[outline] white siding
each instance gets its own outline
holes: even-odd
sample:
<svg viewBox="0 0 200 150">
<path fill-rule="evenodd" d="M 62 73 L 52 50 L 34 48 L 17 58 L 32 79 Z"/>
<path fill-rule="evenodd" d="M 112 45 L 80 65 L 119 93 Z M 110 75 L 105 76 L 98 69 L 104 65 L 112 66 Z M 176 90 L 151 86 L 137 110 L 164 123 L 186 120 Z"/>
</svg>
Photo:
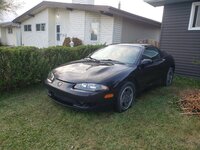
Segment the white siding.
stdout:
<svg viewBox="0 0 200 150">
<path fill-rule="evenodd" d="M 27 46 L 36 46 L 41 48 L 42 47 L 48 47 L 48 9 L 45 9 L 45 10 L 35 15 L 34 17 L 30 18 L 22 23 L 21 25 L 22 37 L 22 45 Z M 38 24 L 39 23 L 44 23 L 46 24 L 46 28 L 45 31 L 36 31 L 36 24 Z M 32 31 L 24 31 L 24 25 L 28 25 L 28 24 L 32 25 Z"/>
<path fill-rule="evenodd" d="M 1 28 L 1 40 L 2 44 L 6 45 L 7 44 L 6 41 L 6 28 L 2 27 Z"/>
<path fill-rule="evenodd" d="M 83 42 L 85 38 L 85 11 L 81 11 L 73 10 L 75 11 L 70 11 L 69 14 L 69 23 L 70 27 L 69 25 L 70 30 L 69 33 L 69 37 L 76 37 L 82 40 Z"/>
<path fill-rule="evenodd" d="M 0 42 L 1 40 L 1 26 L 0 28 Z"/>
<path fill-rule="evenodd" d="M 76 37 L 82 40 L 84 45 L 91 44 L 102 44 L 123 43 L 121 42 L 128 43 L 133 43 L 137 41 L 135 40 L 142 39 L 154 39 L 159 41 L 160 35 L 160 28 L 156 27 L 143 23 L 139 23 L 134 21 L 115 16 L 110 16 L 104 15 L 100 13 L 96 13 L 92 12 L 75 10 L 71 11 L 66 9 L 60 9 L 50 8 L 42 11 L 33 17 L 25 21 L 21 24 L 22 40 L 22 44 L 26 46 L 47 47 L 49 46 L 62 45 L 65 37 Z M 91 41 L 91 23 L 99 23 L 99 33 L 97 41 Z M 36 31 L 36 24 L 45 22 L 46 26 L 46 31 Z M 57 42 L 56 35 L 56 25 L 60 25 L 61 33 L 60 31 L 61 36 L 61 40 Z M 24 32 L 24 25 L 29 25 L 30 23 L 32 26 L 32 31 Z"/>
<path fill-rule="evenodd" d="M 9 34 L 8 32 L 8 28 L 6 28 L 6 44 L 11 46 L 15 46 L 16 44 L 16 32 L 15 28 L 12 28 L 13 31 L 14 32 Z"/>
<path fill-rule="evenodd" d="M 77 37 L 83 41 L 84 41 L 85 19 L 85 13 L 84 11 L 80 11 L 74 10 L 72 11 L 64 9 L 49 9 L 49 46 L 62 45 L 66 37 Z M 56 25 L 60 25 L 60 36 L 61 40 L 59 41 L 57 41 L 56 36 Z"/>
<path fill-rule="evenodd" d="M 54 41 L 49 44 L 50 47 L 53 43 L 53 45 L 63 45 L 64 39 L 69 36 L 70 29 L 69 12 L 69 11 L 65 9 L 52 9 L 54 10 L 49 10 L 49 27 L 50 25 L 49 30 L 49 34 L 50 32 L 51 36 L 49 36 L 50 41 Z M 56 34 L 56 25 L 60 25 L 60 41 L 57 41 Z"/>
<path fill-rule="evenodd" d="M 101 15 L 100 28 L 100 43 L 102 44 L 106 43 L 107 44 L 112 44 L 113 42 L 113 30 L 114 22 L 114 18 L 109 16 L 103 15 Z"/>
<path fill-rule="evenodd" d="M 2 44 L 12 46 L 20 46 L 21 43 L 20 38 L 21 40 L 20 36 L 21 38 L 20 33 L 20 28 L 16 27 L 12 27 L 12 29 L 13 33 L 8 33 L 8 27 L 2 27 L 1 30 L 1 40 Z"/>
<path fill-rule="evenodd" d="M 120 17 L 114 17 L 114 21 L 113 34 L 113 43 L 118 44 L 116 43 L 121 43 L 122 28 L 122 18 Z"/>
<path fill-rule="evenodd" d="M 2 28 L 0 26 L 0 41 L 2 44 L 2 30 L 1 32 Z"/>
<path fill-rule="evenodd" d="M 113 40 L 113 27 L 114 21 L 113 17 L 108 16 L 104 15 L 101 15 L 97 13 L 86 12 L 85 27 L 85 37 L 84 44 L 102 44 L 106 43 L 107 44 L 111 44 Z M 91 41 L 91 24 L 95 22 L 98 22 L 100 24 L 99 31 L 98 40 L 96 41 Z"/>
<path fill-rule="evenodd" d="M 85 33 L 84 44 L 98 44 L 99 42 L 99 38 L 100 38 L 99 36 L 97 41 L 91 41 L 91 23 L 96 22 L 100 23 L 100 15 L 96 13 L 94 13 L 86 12 L 85 25 Z"/>
<path fill-rule="evenodd" d="M 6 45 L 15 46 L 16 44 L 16 35 L 14 35 L 15 33 L 13 30 L 13 34 L 6 34 Z"/>
<path fill-rule="evenodd" d="M 55 9 L 48 9 L 48 46 L 55 46 L 56 44 L 56 31 L 55 16 Z"/>
<path fill-rule="evenodd" d="M 21 40 L 22 37 L 21 32 L 21 28 L 19 27 L 20 28 L 15 28 L 16 36 L 16 45 L 14 46 L 21 46 L 22 44 L 22 40 L 21 42 L 22 38 Z"/>
<path fill-rule="evenodd" d="M 162 30 L 157 27 L 152 26 L 147 24 L 135 22 L 136 21 L 132 21 L 125 19 L 123 19 L 122 36 L 122 42 L 125 43 L 134 43 L 139 39 L 153 39 L 157 41 L 159 41 L 160 36 L 160 32 Z"/>
<path fill-rule="evenodd" d="M 64 9 L 47 9 L 39 13 L 34 17 L 27 20 L 22 23 L 22 44 L 26 46 L 28 46 L 45 47 L 58 45 L 62 45 L 64 41 L 65 37 L 77 37 L 83 41 L 84 41 L 85 35 L 85 11 L 79 11 L 75 10 L 71 11 Z M 46 31 L 39 31 L 41 32 L 36 31 L 36 24 L 39 23 L 46 23 Z M 61 30 L 60 35 L 61 33 L 61 40 L 57 42 L 56 35 L 56 25 L 60 25 Z M 28 25 L 29 24 L 33 25 L 32 26 L 32 31 L 30 31 L 24 32 L 24 25 Z"/>
</svg>

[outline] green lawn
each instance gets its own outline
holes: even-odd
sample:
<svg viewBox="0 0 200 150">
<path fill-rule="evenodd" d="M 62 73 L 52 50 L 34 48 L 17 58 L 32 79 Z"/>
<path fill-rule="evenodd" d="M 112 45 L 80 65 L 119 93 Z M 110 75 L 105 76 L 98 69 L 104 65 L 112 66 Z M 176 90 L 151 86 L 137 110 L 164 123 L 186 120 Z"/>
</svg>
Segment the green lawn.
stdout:
<svg viewBox="0 0 200 150">
<path fill-rule="evenodd" d="M 180 150 L 189 149 L 200 149 L 200 117 L 191 117 L 180 115 L 180 111 L 175 102 L 179 100 L 178 93 L 185 89 L 192 88 L 200 88 L 200 81 L 177 77 L 172 87 L 158 87 L 147 91 L 137 98 L 138 102 L 128 111 L 120 114 L 112 111 L 96 112 L 89 112 L 77 111 L 63 107 L 55 103 L 46 95 L 46 91 L 43 86 L 35 86 L 22 90 L 6 93 L 0 95 L 0 149 L 27 149 L 25 150 L 32 149 L 77 149 L 106 150 L 112 149 L 116 150 L 141 149 L 176 149 Z"/>
</svg>

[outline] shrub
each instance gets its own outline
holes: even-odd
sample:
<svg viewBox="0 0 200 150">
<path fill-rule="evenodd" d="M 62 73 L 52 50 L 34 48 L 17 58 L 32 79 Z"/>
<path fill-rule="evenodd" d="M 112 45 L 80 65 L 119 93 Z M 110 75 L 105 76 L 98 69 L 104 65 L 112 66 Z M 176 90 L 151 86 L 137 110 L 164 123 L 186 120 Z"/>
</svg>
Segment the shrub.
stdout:
<svg viewBox="0 0 200 150">
<path fill-rule="evenodd" d="M 3 44 L 1 40 L 0 41 L 0 47 L 7 46 L 9 45 L 7 45 Z"/>
<path fill-rule="evenodd" d="M 69 37 L 68 37 L 64 39 L 63 46 L 67 46 L 70 47 L 70 43 L 71 41 Z"/>
<path fill-rule="evenodd" d="M 47 76 L 50 70 L 60 65 L 68 62 L 86 57 L 89 54 L 102 47 L 104 46 L 102 45 L 98 45 L 96 46 L 80 46 L 72 48 L 68 47 L 52 47 L 41 49 L 40 49 L 33 47 L 0 47 L 0 91 L 13 89 L 14 88 L 24 87 L 28 85 L 38 83 L 43 81 Z"/>
<path fill-rule="evenodd" d="M 73 36 L 72 40 L 74 43 L 74 47 L 78 46 L 83 45 L 82 41 L 78 38 L 74 38 Z M 70 47 L 70 44 L 71 40 L 68 36 L 67 39 L 66 37 L 63 43 L 63 46 L 67 46 Z"/>
<path fill-rule="evenodd" d="M 82 42 L 83 41 L 78 38 L 72 38 L 73 43 L 74 41 L 74 46 L 78 46 L 83 45 Z"/>
</svg>

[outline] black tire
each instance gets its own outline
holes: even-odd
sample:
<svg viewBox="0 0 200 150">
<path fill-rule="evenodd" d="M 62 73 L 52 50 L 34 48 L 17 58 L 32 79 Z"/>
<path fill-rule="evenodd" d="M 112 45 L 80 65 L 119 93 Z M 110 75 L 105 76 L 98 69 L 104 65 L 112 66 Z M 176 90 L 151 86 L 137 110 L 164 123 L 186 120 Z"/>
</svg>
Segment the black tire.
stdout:
<svg viewBox="0 0 200 150">
<path fill-rule="evenodd" d="M 129 109 L 135 101 L 136 89 L 134 83 L 130 82 L 125 82 L 121 87 L 115 103 L 115 107 L 116 111 L 120 113 L 125 111 Z"/>
<path fill-rule="evenodd" d="M 174 68 L 172 67 L 170 67 L 167 72 L 163 81 L 163 84 L 164 86 L 168 86 L 172 85 L 173 80 L 174 76 Z"/>
</svg>

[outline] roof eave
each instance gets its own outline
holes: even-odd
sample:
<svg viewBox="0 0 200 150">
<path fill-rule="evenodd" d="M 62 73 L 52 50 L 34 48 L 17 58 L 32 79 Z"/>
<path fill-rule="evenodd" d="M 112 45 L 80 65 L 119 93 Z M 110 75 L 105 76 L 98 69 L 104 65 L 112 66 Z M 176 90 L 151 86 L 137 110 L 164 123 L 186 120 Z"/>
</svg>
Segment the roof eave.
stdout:
<svg viewBox="0 0 200 150">
<path fill-rule="evenodd" d="M 171 0 L 144 0 L 145 2 L 155 7 L 159 6 L 163 6 L 168 4 L 172 4 L 186 2 L 191 2 L 195 0 L 175 0 L 177 1 Z"/>
<path fill-rule="evenodd" d="M 136 15 L 130 13 L 110 6 L 96 5 L 88 5 L 78 4 L 66 3 L 54 2 L 44 1 L 42 2 L 28 11 L 26 12 L 22 15 L 13 20 L 14 23 L 21 23 L 32 16 L 36 15 L 38 13 L 43 10 L 47 8 L 58 8 L 73 9 L 71 10 L 76 9 L 86 11 L 90 11 L 100 13 L 105 15 L 112 16 L 116 15 L 122 17 L 128 18 L 134 20 L 152 25 L 157 27 L 161 27 L 161 23 L 153 20 Z"/>
<path fill-rule="evenodd" d="M 5 27 L 3 28 L 8 27 L 19 27 L 19 24 L 18 24 L 11 22 L 2 22 L 1 24 L 0 22 L 0 27 Z"/>
<path fill-rule="evenodd" d="M 158 1 L 154 0 L 144 0 L 145 2 L 155 7 L 160 6 L 162 6 L 166 3 L 162 0 L 156 0 Z"/>
<path fill-rule="evenodd" d="M 161 23 L 157 21 L 156 21 L 146 18 L 136 15 L 130 13 L 122 10 L 120 10 L 121 11 L 120 15 L 119 13 L 116 13 L 118 10 L 119 11 L 118 9 L 114 8 L 115 7 L 110 7 L 111 13 L 115 14 L 113 15 L 118 15 L 122 17 L 138 21 L 144 23 L 154 26 L 159 27 L 161 27 Z M 112 11 L 117 11 L 116 12 L 114 12 Z"/>
</svg>

